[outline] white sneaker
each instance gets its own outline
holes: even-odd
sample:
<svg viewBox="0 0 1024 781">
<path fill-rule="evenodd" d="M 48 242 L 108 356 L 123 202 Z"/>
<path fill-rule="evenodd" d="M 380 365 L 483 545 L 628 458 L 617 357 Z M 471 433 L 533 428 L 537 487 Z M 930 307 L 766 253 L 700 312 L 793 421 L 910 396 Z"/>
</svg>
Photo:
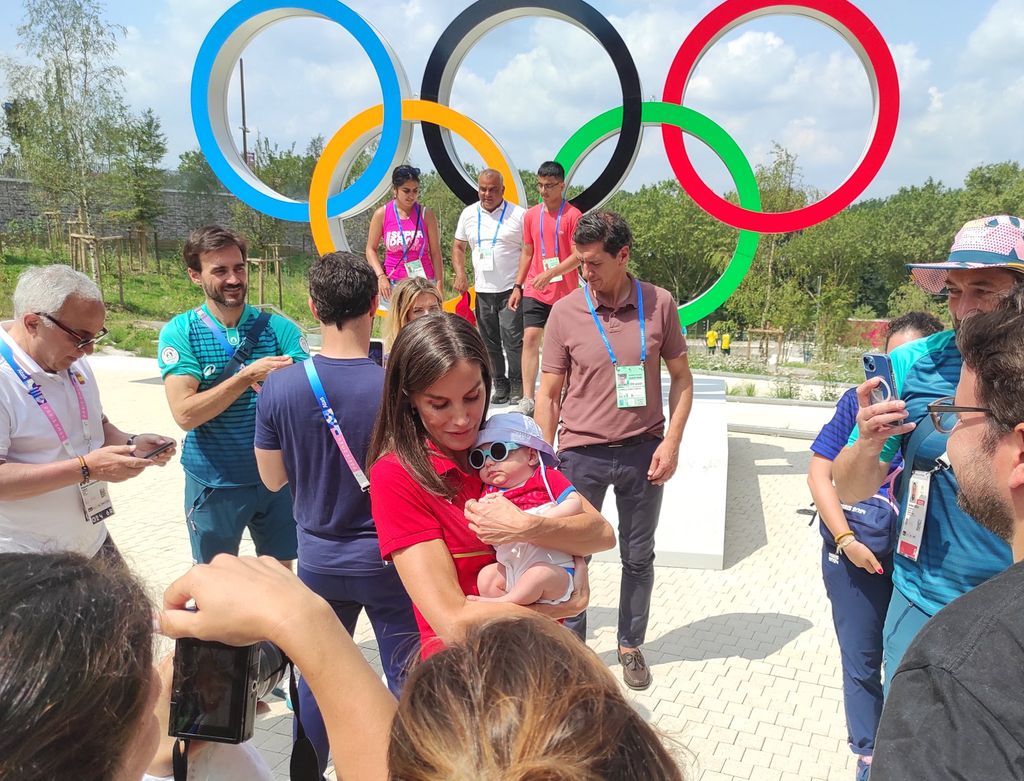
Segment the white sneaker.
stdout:
<svg viewBox="0 0 1024 781">
<path fill-rule="evenodd" d="M 518 410 L 521 414 L 531 417 L 533 416 L 535 408 L 535 404 L 533 399 L 526 398 L 524 397 L 519 401 Z"/>
</svg>

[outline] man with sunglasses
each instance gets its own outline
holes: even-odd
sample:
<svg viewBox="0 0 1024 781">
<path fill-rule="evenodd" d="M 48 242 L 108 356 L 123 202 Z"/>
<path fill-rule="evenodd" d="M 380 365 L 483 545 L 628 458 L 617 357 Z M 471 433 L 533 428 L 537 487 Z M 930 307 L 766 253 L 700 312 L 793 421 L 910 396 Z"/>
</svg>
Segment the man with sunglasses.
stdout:
<svg viewBox="0 0 1024 781">
<path fill-rule="evenodd" d="M 1024 302 L 1024 286 L 1017 286 L 1000 309 L 970 318 L 960 329 L 956 340 L 964 362 L 955 396 L 928 406 L 936 429 L 947 434 L 948 459 L 959 480 L 958 504 L 986 530 L 1011 546 L 1014 565 L 946 606 L 924 626 L 911 645 L 893 679 L 878 733 L 872 781 L 913 778 L 1012 779 L 1024 776 L 1024 722 L 1020 717 L 1020 694 L 1024 689 L 1024 472 Z"/>
<path fill-rule="evenodd" d="M 957 506 L 957 480 L 953 470 L 936 465 L 946 450 L 948 433 L 934 426 L 927 406 L 954 393 L 961 376 L 962 358 L 956 342 L 956 333 L 967 318 L 996 309 L 1024 272 L 1024 220 L 1004 215 L 969 221 L 957 234 L 946 262 L 909 265 L 914 282 L 932 295 L 946 291 L 954 328 L 898 348 L 890 355 L 897 398 L 872 405 L 870 394 L 880 381 L 871 379 L 858 387 L 858 424 L 846 448 L 834 459 L 833 476 L 841 500 L 851 505 L 872 495 L 885 480 L 890 462 L 900 450 L 906 465 L 893 491 L 903 507 L 893 571 L 894 587 L 883 630 L 885 691 L 912 639 L 929 618 L 952 601 L 1007 567 L 1011 560 L 1008 545 Z"/>
<path fill-rule="evenodd" d="M 0 551 L 70 550 L 91 557 L 101 551 L 112 558 L 118 557 L 103 520 L 114 513 L 106 484 L 135 477 L 152 464 L 164 465 L 174 453 L 174 441 L 155 434 L 132 435 L 119 429 L 104 415 L 96 380 L 85 358 L 108 332 L 104 327 L 105 311 L 100 290 L 87 276 L 63 265 L 30 268 L 20 275 L 13 294 L 14 319 L 0 324 Z M 149 459 L 144 455 L 166 445 L 166 449 Z"/>
</svg>

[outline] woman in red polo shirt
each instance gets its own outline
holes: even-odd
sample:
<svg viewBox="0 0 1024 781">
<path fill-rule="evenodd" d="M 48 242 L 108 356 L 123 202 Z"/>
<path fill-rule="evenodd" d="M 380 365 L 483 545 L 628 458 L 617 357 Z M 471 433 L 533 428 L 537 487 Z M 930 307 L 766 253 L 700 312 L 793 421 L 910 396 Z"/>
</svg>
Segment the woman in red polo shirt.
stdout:
<svg viewBox="0 0 1024 781">
<path fill-rule="evenodd" d="M 582 556 L 611 548 L 616 541 L 609 523 L 585 500 L 582 514 L 561 520 L 526 514 L 507 501 L 479 504 L 482 482 L 467 461 L 487 409 L 492 383 L 486 349 L 478 332 L 463 319 L 452 315 L 432 315 L 412 322 L 400 333 L 389 358 L 382 405 L 369 448 L 371 503 L 383 557 L 392 560 L 413 602 L 425 656 L 441 646 L 433 638 L 448 642 L 460 636 L 466 624 L 503 613 L 523 611 L 516 605 L 474 602 L 466 597 L 477 594 L 478 571 L 496 559 L 491 544 L 523 540 Z M 532 606 L 553 618 L 565 618 L 586 609 L 586 578 L 582 587 L 569 601 L 556 606 Z"/>
</svg>

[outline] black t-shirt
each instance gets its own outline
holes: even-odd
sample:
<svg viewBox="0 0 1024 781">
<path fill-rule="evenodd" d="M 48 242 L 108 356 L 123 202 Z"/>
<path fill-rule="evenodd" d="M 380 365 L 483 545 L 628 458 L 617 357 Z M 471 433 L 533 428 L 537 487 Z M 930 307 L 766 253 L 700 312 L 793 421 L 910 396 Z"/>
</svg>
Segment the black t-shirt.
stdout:
<svg viewBox="0 0 1024 781">
<path fill-rule="evenodd" d="M 894 677 L 879 726 L 871 774 L 872 781 L 902 781 L 906 779 L 992 781 L 1024 778 L 1024 562 L 1019 563 L 950 603 L 927 623 L 912 643 Z"/>
</svg>

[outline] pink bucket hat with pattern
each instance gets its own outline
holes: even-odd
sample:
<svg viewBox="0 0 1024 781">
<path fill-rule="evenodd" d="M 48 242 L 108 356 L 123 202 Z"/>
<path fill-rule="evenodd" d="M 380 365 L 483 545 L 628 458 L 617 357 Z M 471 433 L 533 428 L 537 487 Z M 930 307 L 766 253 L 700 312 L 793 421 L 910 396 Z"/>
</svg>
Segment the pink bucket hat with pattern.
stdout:
<svg viewBox="0 0 1024 781">
<path fill-rule="evenodd" d="M 907 264 L 913 279 L 922 289 L 933 294 L 941 293 L 945 289 L 948 271 L 958 269 L 1005 268 L 1024 273 L 1024 220 L 1014 216 L 1000 215 L 968 221 L 956 235 L 947 261 L 924 264 Z"/>
</svg>

